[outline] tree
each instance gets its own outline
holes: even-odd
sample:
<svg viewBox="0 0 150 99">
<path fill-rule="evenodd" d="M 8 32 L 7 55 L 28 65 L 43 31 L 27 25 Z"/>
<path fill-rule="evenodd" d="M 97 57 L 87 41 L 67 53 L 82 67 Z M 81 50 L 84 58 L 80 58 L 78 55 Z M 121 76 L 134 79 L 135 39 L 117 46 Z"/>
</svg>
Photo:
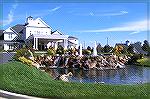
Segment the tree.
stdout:
<svg viewBox="0 0 150 99">
<path fill-rule="evenodd" d="M 90 46 L 89 47 L 88 45 L 87 50 L 91 50 L 90 51 L 92 50 Z"/>
<path fill-rule="evenodd" d="M 121 54 L 123 51 L 123 46 L 119 45 L 117 45 L 114 49 L 115 54 Z"/>
<path fill-rule="evenodd" d="M 97 48 L 97 53 L 98 53 L 102 52 L 102 48 L 100 43 L 98 44 L 96 50 Z"/>
<path fill-rule="evenodd" d="M 110 52 L 113 48 L 111 46 L 107 45 L 105 45 L 103 49 L 103 52 L 106 53 Z"/>
<path fill-rule="evenodd" d="M 148 51 L 150 46 L 149 47 L 149 42 L 146 40 L 145 40 L 143 45 L 142 48 L 144 51 Z"/>
<path fill-rule="evenodd" d="M 129 54 L 133 54 L 134 53 L 133 48 L 132 44 L 131 46 L 130 44 L 128 48 L 127 47 L 127 51 Z"/>
</svg>

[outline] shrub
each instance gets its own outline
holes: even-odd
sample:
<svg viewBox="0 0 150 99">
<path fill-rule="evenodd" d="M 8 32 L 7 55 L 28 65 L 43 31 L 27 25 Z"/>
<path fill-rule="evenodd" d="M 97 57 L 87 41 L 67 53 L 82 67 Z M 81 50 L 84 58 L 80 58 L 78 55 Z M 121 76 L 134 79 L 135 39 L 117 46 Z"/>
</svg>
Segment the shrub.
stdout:
<svg viewBox="0 0 150 99">
<path fill-rule="evenodd" d="M 91 53 L 91 51 L 86 49 L 81 52 L 85 55 L 90 55 Z"/>
<path fill-rule="evenodd" d="M 57 54 L 61 55 L 64 54 L 64 48 L 60 45 L 59 45 L 56 51 L 56 55 Z"/>
<path fill-rule="evenodd" d="M 16 53 L 13 58 L 16 60 L 18 60 L 19 57 L 23 57 L 24 55 L 25 58 L 29 58 L 31 55 L 29 51 L 27 50 L 29 49 L 23 48 L 18 50 L 17 49 Z M 35 52 L 33 50 L 29 50 L 33 53 Z"/>
<path fill-rule="evenodd" d="M 25 64 L 30 65 L 28 66 L 32 66 L 32 61 L 28 59 L 23 56 L 21 57 L 19 57 L 18 60 Z"/>
<path fill-rule="evenodd" d="M 143 57 L 143 55 L 141 54 L 133 54 L 135 55 L 131 56 L 131 58 L 128 62 L 128 64 L 132 64 L 137 63 L 138 58 L 139 59 L 142 59 Z"/>
<path fill-rule="evenodd" d="M 47 54 L 50 55 L 55 55 L 56 53 L 55 49 L 52 47 L 51 47 L 47 50 Z"/>
</svg>

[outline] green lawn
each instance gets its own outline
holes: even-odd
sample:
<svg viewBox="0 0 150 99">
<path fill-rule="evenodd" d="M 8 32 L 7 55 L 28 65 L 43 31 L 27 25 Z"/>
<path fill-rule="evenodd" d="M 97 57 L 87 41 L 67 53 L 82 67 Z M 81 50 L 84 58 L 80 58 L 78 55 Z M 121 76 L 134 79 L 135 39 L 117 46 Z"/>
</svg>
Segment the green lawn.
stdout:
<svg viewBox="0 0 150 99">
<path fill-rule="evenodd" d="M 138 64 L 139 65 L 146 66 L 150 67 L 150 58 L 145 58 L 137 60 Z"/>
<path fill-rule="evenodd" d="M 13 61 L 15 62 L 12 62 L 4 64 L 0 64 L 0 89 L 18 93 L 41 97 L 55 98 L 59 99 L 57 98 L 63 99 L 61 98 L 67 99 L 65 98 L 71 99 L 69 98 L 74 99 L 74 98 L 79 99 L 84 99 L 82 98 L 89 99 L 101 99 L 99 98 L 106 99 L 113 99 L 111 98 L 118 99 L 122 98 L 125 99 L 134 99 L 132 98 L 138 99 L 142 97 L 142 98 L 146 98 L 150 97 L 150 83 L 146 84 L 138 85 L 112 85 L 102 84 L 76 83 L 72 83 L 70 82 L 68 83 L 60 81 L 53 80 L 47 73 L 40 71 L 40 70 L 33 67 L 28 66 L 19 62 Z"/>
</svg>

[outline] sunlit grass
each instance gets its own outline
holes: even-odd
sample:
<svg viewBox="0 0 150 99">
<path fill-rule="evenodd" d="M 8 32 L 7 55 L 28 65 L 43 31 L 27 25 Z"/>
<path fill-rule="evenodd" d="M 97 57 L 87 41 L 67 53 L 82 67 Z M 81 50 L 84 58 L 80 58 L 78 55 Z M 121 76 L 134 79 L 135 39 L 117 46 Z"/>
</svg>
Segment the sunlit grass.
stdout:
<svg viewBox="0 0 150 99">
<path fill-rule="evenodd" d="M 116 98 L 120 99 L 121 98 L 127 99 L 131 98 L 130 99 L 141 97 L 146 97 L 146 98 L 150 96 L 150 84 L 132 85 L 118 85 L 98 84 L 84 83 L 66 82 L 53 80 L 48 74 L 35 68 L 31 66 L 26 65 L 22 63 L 14 61 L 15 62 L 12 62 L 4 64 L 0 64 L 0 89 L 23 94 L 34 96 L 43 97 L 54 98 L 58 98 L 63 99 L 61 98 L 75 99 L 73 98 L 80 99 L 101 99 L 99 98 L 105 99 L 109 99 Z"/>
</svg>

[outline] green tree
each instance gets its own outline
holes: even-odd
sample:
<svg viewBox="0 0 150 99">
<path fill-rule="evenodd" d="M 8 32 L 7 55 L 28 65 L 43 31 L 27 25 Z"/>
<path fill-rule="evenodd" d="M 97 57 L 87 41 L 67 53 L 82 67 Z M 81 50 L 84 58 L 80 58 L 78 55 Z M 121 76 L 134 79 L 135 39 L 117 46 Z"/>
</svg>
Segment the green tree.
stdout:
<svg viewBox="0 0 150 99">
<path fill-rule="evenodd" d="M 97 53 L 103 52 L 102 51 L 102 47 L 100 43 L 98 44 L 96 50 L 97 48 Z"/>
<path fill-rule="evenodd" d="M 90 46 L 89 47 L 88 45 L 87 50 L 91 50 L 90 51 L 92 50 Z"/>
<path fill-rule="evenodd" d="M 103 49 L 103 52 L 106 53 L 110 52 L 110 51 L 114 48 L 108 45 L 105 45 Z"/>
<path fill-rule="evenodd" d="M 143 45 L 142 48 L 144 51 L 149 51 L 149 46 L 150 48 L 149 43 L 147 40 L 145 40 Z"/>
<path fill-rule="evenodd" d="M 130 44 L 127 49 L 127 51 L 129 54 L 133 54 L 134 53 L 133 48 L 132 44 L 131 46 Z"/>
<path fill-rule="evenodd" d="M 56 53 L 55 49 L 53 47 L 49 47 L 47 51 L 47 54 L 50 55 L 55 55 Z"/>
</svg>

